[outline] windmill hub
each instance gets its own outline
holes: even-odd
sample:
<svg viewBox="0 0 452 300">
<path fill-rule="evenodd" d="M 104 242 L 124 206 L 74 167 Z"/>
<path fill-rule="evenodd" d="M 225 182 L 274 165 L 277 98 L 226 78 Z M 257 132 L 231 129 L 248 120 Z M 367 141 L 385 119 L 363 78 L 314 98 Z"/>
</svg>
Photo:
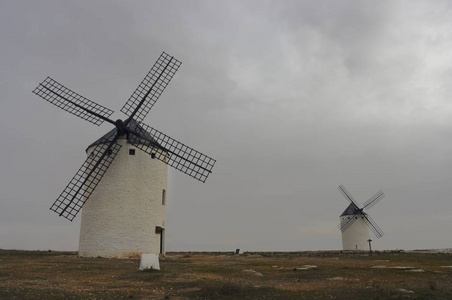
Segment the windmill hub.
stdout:
<svg viewBox="0 0 452 300">
<path fill-rule="evenodd" d="M 122 135 L 126 134 L 126 128 L 125 130 L 126 126 L 125 127 L 124 122 L 120 119 L 119 119 L 115 121 L 115 125 L 117 128 L 117 132 L 118 136 L 122 136 Z"/>
</svg>

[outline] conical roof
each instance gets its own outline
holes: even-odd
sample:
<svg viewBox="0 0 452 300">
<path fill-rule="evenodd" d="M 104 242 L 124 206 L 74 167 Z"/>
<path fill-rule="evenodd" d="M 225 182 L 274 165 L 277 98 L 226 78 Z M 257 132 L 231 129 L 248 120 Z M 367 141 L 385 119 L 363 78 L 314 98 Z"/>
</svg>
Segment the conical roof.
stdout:
<svg viewBox="0 0 452 300">
<path fill-rule="evenodd" d="M 149 140 L 140 139 L 136 140 L 136 139 L 132 140 L 131 137 L 132 135 L 127 134 L 126 137 L 128 143 L 132 143 L 148 144 L 154 146 L 158 146 L 163 148 L 153 137 L 149 132 L 145 131 L 143 127 L 139 125 L 137 121 L 132 118 L 126 127 L 145 136 Z M 91 147 L 99 144 L 103 144 L 111 142 L 114 138 L 116 136 L 117 128 L 114 128 L 108 132 L 100 138 L 98 139 L 87 147 L 86 151 Z"/>
<path fill-rule="evenodd" d="M 353 215 L 357 214 L 359 211 L 353 203 L 350 203 L 350 204 L 344 211 L 340 216 L 343 217 L 341 216 Z"/>
</svg>

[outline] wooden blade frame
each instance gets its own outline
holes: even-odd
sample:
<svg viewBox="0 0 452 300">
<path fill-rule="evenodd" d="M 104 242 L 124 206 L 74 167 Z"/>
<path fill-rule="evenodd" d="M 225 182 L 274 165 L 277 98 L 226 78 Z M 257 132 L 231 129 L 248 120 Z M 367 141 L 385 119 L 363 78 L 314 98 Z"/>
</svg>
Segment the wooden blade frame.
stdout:
<svg viewBox="0 0 452 300">
<path fill-rule="evenodd" d="M 343 185 L 340 185 L 338 188 L 338 189 L 341 193 L 348 201 L 354 205 L 357 210 L 359 210 L 358 204 L 354 198 L 346 189 Z"/>
<path fill-rule="evenodd" d="M 148 113 L 160 96 L 182 63 L 164 52 L 163 52 L 157 61 L 132 95 L 120 111 L 129 116 L 129 119 L 133 118 L 137 121 L 141 121 L 146 117 Z M 125 124 L 127 127 L 127 120 Z"/>
<path fill-rule="evenodd" d="M 86 201 L 88 200 L 114 159 L 122 146 L 113 141 L 108 144 L 106 143 L 97 145 L 81 167 L 57 199 L 53 204 L 50 209 L 69 220 L 72 221 L 81 209 Z"/>
<path fill-rule="evenodd" d="M 140 127 L 137 127 L 136 131 L 127 131 L 131 134 L 130 139 L 132 144 L 141 150 L 166 163 L 170 166 L 204 183 L 211 172 L 216 160 L 215 160 L 188 146 L 175 140 L 159 131 L 143 123 L 139 123 Z M 149 135 L 155 140 L 150 140 Z"/>
<path fill-rule="evenodd" d="M 98 126 L 108 119 L 114 111 L 98 104 L 80 95 L 65 87 L 48 76 L 43 82 L 38 85 L 33 92 L 40 97 L 58 107 L 74 115 L 90 122 Z"/>
<path fill-rule="evenodd" d="M 339 229 L 343 232 L 349 228 L 357 219 L 360 215 L 353 215 L 353 216 L 346 219 L 341 222 L 338 226 Z"/>
<path fill-rule="evenodd" d="M 384 234 L 382 230 L 380 228 L 371 217 L 367 214 L 364 215 L 364 220 L 368 226 L 375 235 L 377 238 L 381 238 Z"/>
<path fill-rule="evenodd" d="M 372 197 L 363 204 L 363 209 L 364 207 L 367 211 L 369 209 L 382 200 L 385 196 L 385 194 L 380 190 Z"/>
</svg>

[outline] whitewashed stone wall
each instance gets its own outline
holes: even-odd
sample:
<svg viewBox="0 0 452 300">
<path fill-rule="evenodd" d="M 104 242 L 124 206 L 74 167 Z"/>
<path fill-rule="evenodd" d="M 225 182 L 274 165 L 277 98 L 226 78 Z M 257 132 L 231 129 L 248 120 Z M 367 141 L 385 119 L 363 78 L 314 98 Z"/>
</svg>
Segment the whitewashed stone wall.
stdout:
<svg viewBox="0 0 452 300">
<path fill-rule="evenodd" d="M 343 250 L 354 250 L 369 251 L 369 245 L 368 241 L 370 238 L 369 228 L 363 219 L 360 216 L 355 222 L 342 233 L 342 240 Z M 353 216 L 341 216 L 341 222 L 348 217 L 355 217 Z"/>
<path fill-rule="evenodd" d="M 162 206 L 162 192 L 167 190 L 167 165 L 159 160 L 151 158 L 148 154 L 127 143 L 126 139 L 122 138 L 117 141 L 122 147 L 97 187 L 82 209 L 81 225 L 79 245 L 79 255 L 90 257 L 127 257 L 136 256 L 142 253 L 160 253 L 160 234 L 156 233 L 156 227 L 165 228 L 166 218 L 166 203 Z M 129 149 L 135 149 L 135 155 L 129 155 Z M 165 252 L 164 241 L 165 230 L 163 233 L 163 253 Z M 88 156 L 94 148 L 91 146 L 88 150 Z"/>
</svg>

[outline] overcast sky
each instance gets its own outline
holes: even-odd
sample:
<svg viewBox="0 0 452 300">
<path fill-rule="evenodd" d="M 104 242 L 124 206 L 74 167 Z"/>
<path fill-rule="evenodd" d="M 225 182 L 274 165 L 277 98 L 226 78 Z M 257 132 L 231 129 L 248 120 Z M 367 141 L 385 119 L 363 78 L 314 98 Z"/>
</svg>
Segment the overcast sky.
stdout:
<svg viewBox="0 0 452 300">
<path fill-rule="evenodd" d="M 452 222 L 452 1 L 382 1 L 192 1 L 0 1 L 0 134 L 0 249 L 78 250 L 80 215 L 71 223 L 48 209 L 85 160 L 85 148 L 112 127 L 106 123 L 98 127 L 55 107 L 33 94 L 32 90 L 48 76 L 89 99 L 114 110 L 113 119 L 125 118 L 120 109 L 164 50 L 182 62 L 182 66 L 145 120 L 146 124 L 218 160 L 205 184 L 177 171 L 169 170 L 168 190 L 167 251 L 214 250 L 232 251 L 238 248 L 245 250 L 282 251 L 341 249 L 341 232 L 337 227 L 340 215 L 348 204 L 336 188 L 343 183 L 361 204 L 381 189 L 387 196 L 368 212 L 385 233 L 381 240 L 372 235 L 374 249 L 452 248 L 451 228 Z"/>
</svg>

